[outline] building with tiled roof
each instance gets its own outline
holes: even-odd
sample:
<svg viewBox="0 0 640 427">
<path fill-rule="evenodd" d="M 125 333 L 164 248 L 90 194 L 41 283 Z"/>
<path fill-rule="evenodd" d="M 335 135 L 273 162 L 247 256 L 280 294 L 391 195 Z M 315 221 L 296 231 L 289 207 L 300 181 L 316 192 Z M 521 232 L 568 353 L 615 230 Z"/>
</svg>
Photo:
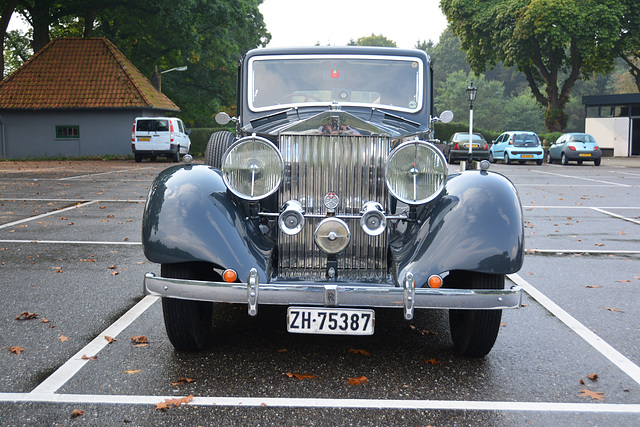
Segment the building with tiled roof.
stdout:
<svg viewBox="0 0 640 427">
<path fill-rule="evenodd" d="M 76 156 L 131 153 L 131 128 L 134 118 L 142 116 L 160 116 L 173 115 L 181 110 L 167 97 L 154 88 L 149 80 L 108 40 L 103 38 L 62 38 L 53 40 L 0 83 L 0 158 L 18 158 L 48 156 Z"/>
</svg>

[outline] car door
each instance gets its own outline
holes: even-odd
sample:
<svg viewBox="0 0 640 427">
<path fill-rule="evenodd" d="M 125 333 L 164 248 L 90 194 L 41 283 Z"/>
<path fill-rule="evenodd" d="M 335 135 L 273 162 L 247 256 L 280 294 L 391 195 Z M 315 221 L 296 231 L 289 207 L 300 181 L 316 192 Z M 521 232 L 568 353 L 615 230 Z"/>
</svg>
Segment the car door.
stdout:
<svg viewBox="0 0 640 427">
<path fill-rule="evenodd" d="M 505 146 L 504 142 L 508 136 L 508 134 L 503 134 L 498 137 L 498 138 L 494 143 L 492 147 L 493 154 L 494 158 L 499 159 L 503 159 L 504 157 L 504 152 Z"/>
<path fill-rule="evenodd" d="M 154 122 L 156 122 L 152 119 L 137 119 L 135 125 L 135 146 L 136 150 L 141 151 L 152 151 L 153 149 L 152 134 L 153 136 Z"/>
<path fill-rule="evenodd" d="M 561 156 L 562 145 L 564 140 L 565 140 L 565 136 L 562 136 L 556 140 L 550 147 L 549 149 L 550 155 L 552 159 L 559 159 Z"/>
<path fill-rule="evenodd" d="M 153 150 L 162 152 L 170 150 L 170 124 L 168 119 L 155 119 L 154 121 L 155 123 L 154 130 L 151 135 L 151 139 L 153 146 Z"/>
</svg>

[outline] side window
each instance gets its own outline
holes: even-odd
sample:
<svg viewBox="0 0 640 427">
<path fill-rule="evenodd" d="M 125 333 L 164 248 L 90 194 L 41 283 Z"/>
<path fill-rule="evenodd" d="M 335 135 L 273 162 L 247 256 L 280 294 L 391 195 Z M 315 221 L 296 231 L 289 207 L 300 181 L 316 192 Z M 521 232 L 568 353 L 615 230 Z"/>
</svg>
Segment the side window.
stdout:
<svg viewBox="0 0 640 427">
<path fill-rule="evenodd" d="M 184 130 L 183 122 L 180 120 L 177 121 L 180 133 L 185 133 L 185 128 Z"/>
<path fill-rule="evenodd" d="M 499 136 L 498 140 L 495 142 L 499 144 L 500 143 L 504 142 L 507 136 L 507 134 L 501 134 L 503 135 Z"/>
</svg>

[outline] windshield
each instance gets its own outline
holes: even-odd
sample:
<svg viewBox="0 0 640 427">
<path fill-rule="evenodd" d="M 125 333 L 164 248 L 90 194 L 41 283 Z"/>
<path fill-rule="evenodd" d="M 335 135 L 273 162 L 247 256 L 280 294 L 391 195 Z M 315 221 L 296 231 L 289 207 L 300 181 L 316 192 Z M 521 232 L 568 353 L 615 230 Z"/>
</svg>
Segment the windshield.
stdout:
<svg viewBox="0 0 640 427">
<path fill-rule="evenodd" d="M 539 145 L 539 140 L 535 134 L 515 134 L 513 138 L 513 145 L 523 147 L 534 147 Z"/>
<path fill-rule="evenodd" d="M 329 105 L 335 102 L 344 105 L 379 107 L 408 112 L 415 112 L 421 109 L 423 93 L 423 63 L 419 58 L 409 57 L 339 55 L 328 56 L 316 55 L 292 55 L 290 56 L 268 56 L 251 58 L 249 65 L 249 79 L 248 83 L 249 105 L 252 111 L 262 111 L 289 106 L 312 105 Z"/>
<path fill-rule="evenodd" d="M 578 142 L 595 143 L 595 139 L 590 135 L 586 134 L 580 134 L 576 135 L 572 135 L 569 140 L 572 142 Z"/>
</svg>

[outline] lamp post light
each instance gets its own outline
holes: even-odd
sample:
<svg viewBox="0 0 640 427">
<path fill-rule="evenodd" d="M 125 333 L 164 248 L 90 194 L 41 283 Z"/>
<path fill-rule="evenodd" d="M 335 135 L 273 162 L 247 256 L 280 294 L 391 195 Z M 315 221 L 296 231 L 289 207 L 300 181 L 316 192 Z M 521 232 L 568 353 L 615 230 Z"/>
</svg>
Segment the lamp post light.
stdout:
<svg viewBox="0 0 640 427">
<path fill-rule="evenodd" d="M 476 98 L 477 91 L 478 89 L 474 85 L 472 80 L 469 86 L 466 90 L 467 97 L 469 102 L 470 115 L 469 124 L 469 129 L 468 158 L 467 169 L 472 169 L 472 153 L 473 121 L 473 104 Z"/>
<path fill-rule="evenodd" d="M 169 72 L 176 71 L 185 71 L 189 68 L 186 66 L 176 67 L 171 69 L 159 72 L 158 71 L 158 67 L 156 64 L 154 67 L 154 72 L 151 78 L 151 82 L 158 92 L 161 92 L 161 75 Z"/>
</svg>

